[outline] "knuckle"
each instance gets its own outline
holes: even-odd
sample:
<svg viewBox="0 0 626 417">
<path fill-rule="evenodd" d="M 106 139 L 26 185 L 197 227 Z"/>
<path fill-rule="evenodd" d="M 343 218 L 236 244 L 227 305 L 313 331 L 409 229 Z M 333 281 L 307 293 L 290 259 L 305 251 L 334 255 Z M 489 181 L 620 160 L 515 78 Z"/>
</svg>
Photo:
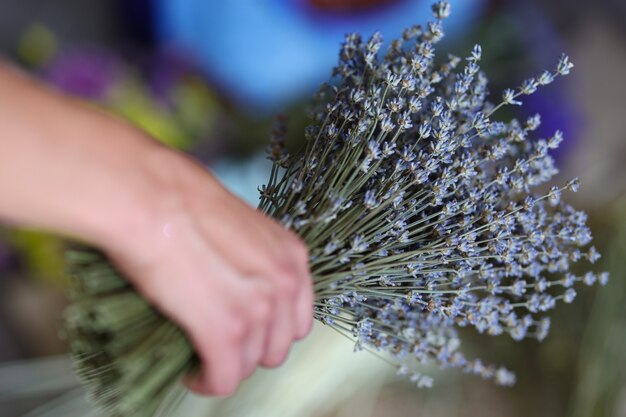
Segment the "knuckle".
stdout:
<svg viewBox="0 0 626 417">
<path fill-rule="evenodd" d="M 305 338 L 312 330 L 313 326 L 313 322 L 312 319 L 308 320 L 301 325 L 301 329 L 297 332 L 296 337 L 297 340 L 301 340 Z"/>
<path fill-rule="evenodd" d="M 255 301 L 254 306 L 253 313 L 254 317 L 253 318 L 256 322 L 265 323 L 269 320 L 271 313 L 271 302 L 270 297 L 259 295 Z"/>
<path fill-rule="evenodd" d="M 216 382 L 212 386 L 211 390 L 214 395 L 221 396 L 228 396 L 233 394 L 237 389 L 238 385 L 238 381 L 234 375 L 228 375 L 227 377 Z"/>
<path fill-rule="evenodd" d="M 187 379 L 185 383 L 190 390 L 200 395 L 221 396 L 226 396 L 232 394 L 236 389 L 238 385 L 238 381 L 233 372 L 226 369 L 208 371 L 204 370 L 201 375 L 194 376 Z"/>
<path fill-rule="evenodd" d="M 287 334 L 282 335 L 274 338 L 270 348 L 266 354 L 263 361 L 263 366 L 272 368 L 277 367 L 281 365 L 287 360 L 289 353 L 293 340 L 292 336 Z"/>
<path fill-rule="evenodd" d="M 289 351 L 288 347 L 286 348 L 281 348 L 276 350 L 269 355 L 263 364 L 268 367 L 276 367 L 280 366 L 285 363 L 288 356 Z"/>
<path fill-rule="evenodd" d="M 213 368 L 208 370 L 208 374 L 210 379 L 210 384 L 212 395 L 223 396 L 227 396 L 232 394 L 236 391 L 241 380 L 239 373 L 239 370 L 242 364 L 238 358 L 231 355 L 223 355 L 215 359 Z"/>
<path fill-rule="evenodd" d="M 237 343 L 241 342 L 245 338 L 247 329 L 246 322 L 239 314 L 235 314 L 230 317 L 227 321 L 224 326 L 224 332 L 226 337 L 230 342 Z"/>
<path fill-rule="evenodd" d="M 290 274 L 288 275 L 286 274 L 278 277 L 277 288 L 280 293 L 288 297 L 292 297 L 297 293 L 299 285 L 296 280 L 294 275 Z"/>
<path fill-rule="evenodd" d="M 296 331 L 295 333 L 296 339 L 300 340 L 310 333 L 312 329 L 313 325 L 313 316 L 312 311 L 306 310 L 301 310 L 301 313 L 300 313 L 296 323 Z"/>
</svg>

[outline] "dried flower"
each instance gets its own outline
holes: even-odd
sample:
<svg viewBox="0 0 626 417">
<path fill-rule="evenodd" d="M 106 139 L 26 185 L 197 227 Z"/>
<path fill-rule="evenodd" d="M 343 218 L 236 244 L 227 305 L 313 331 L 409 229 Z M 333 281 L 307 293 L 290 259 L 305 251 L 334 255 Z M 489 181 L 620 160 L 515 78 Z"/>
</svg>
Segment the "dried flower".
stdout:
<svg viewBox="0 0 626 417">
<path fill-rule="evenodd" d="M 406 31 L 403 40 L 396 40 L 383 58 L 378 55 L 383 42 L 379 33 L 364 42 L 359 35 L 347 35 L 339 56 L 336 84 L 322 87 L 302 153 L 288 157 L 282 147 L 283 128 L 275 128 L 268 155 L 275 162 L 268 184 L 263 188 L 259 209 L 293 229 L 309 245 L 316 297 L 314 317 L 356 341 L 356 348 L 384 353 L 398 365 L 398 372 L 420 387 L 430 387 L 434 381 L 414 368 L 425 363 L 456 368 L 509 386 L 516 377 L 506 369 L 464 357 L 457 328 L 468 327 L 489 335 L 509 334 L 516 341 L 530 336 L 542 341 L 547 336 L 551 321 L 542 314 L 554 308 L 557 301 L 573 302 L 575 282 L 605 283 L 608 276 L 591 273 L 578 277 L 568 273 L 571 263 L 583 259 L 593 262 L 599 257 L 595 249 L 580 251 L 592 240 L 585 214 L 562 202 L 562 192 L 579 189 L 576 179 L 543 195 L 530 194 L 532 189 L 550 180 L 557 170 L 547 150 L 557 148 L 563 137 L 559 131 L 549 141 L 528 139 L 541 120 L 534 116 L 525 123 L 497 120 L 497 112 L 502 106 L 520 104 L 518 97 L 532 92 L 572 69 L 567 56 L 562 57 L 555 70 L 527 80 L 516 90 L 505 90 L 501 104 L 488 103 L 487 77 L 480 71 L 481 47 L 475 47 L 463 66 L 457 57 L 437 65 L 433 48 L 443 35 L 441 20 L 449 14 L 449 3 L 440 0 L 433 8 L 436 20 L 423 28 L 416 27 Z M 176 377 L 197 364 L 181 332 L 150 308 L 122 279 L 108 280 L 115 271 L 94 254 L 75 260 L 79 299 L 68 309 L 69 334 L 83 374 L 91 382 L 94 396 L 117 415 L 149 415 L 141 409 L 158 407 L 160 395 Z M 144 343 L 138 355 L 129 357 L 126 348 Z M 150 327 L 137 329 L 138 320 L 148 320 Z M 158 362 L 166 354 L 169 361 Z"/>
<path fill-rule="evenodd" d="M 519 105 L 518 96 L 531 94 L 573 68 L 564 54 L 554 71 L 546 71 L 523 82 L 519 88 L 505 90 L 501 104 L 487 103 L 487 79 L 478 66 L 483 51 L 476 45 L 461 69 L 455 56 L 438 66 L 434 60 L 434 46 L 442 35 L 441 20 L 450 13 L 447 2 L 437 2 L 433 7 L 436 21 L 424 30 L 407 30 L 381 60 L 369 55 L 368 44 L 381 42 L 379 34 L 364 44 L 358 36 L 349 36 L 340 54 L 338 83 L 323 89 L 328 102 L 320 103 L 314 115 L 317 136 L 309 139 L 305 152 L 292 158 L 282 178 L 268 185 L 278 193 L 261 201 L 261 209 L 273 217 L 298 216 L 291 207 L 299 202 L 307 203 L 307 217 L 324 218 L 333 203 L 318 191 L 322 187 L 352 204 L 349 209 L 334 211 L 331 223 L 311 222 L 295 230 L 310 246 L 317 298 L 315 317 L 350 336 L 364 319 L 369 322 L 368 332 L 357 332 L 359 347 L 389 354 L 405 369 L 408 357 L 444 367 L 456 367 L 508 386 L 515 377 L 504 369 L 466 359 L 448 344 L 458 340 L 457 327 L 470 327 L 491 335 L 507 333 L 517 340 L 525 337 L 546 338 L 550 321 L 540 315 L 554 308 L 557 301 L 572 302 L 576 294 L 571 285 L 581 281 L 591 286 L 598 278 L 592 272 L 578 278 L 568 273 L 571 262 L 582 258 L 594 263 L 599 256 L 593 247 L 584 254 L 578 250 L 592 240 L 583 214 L 562 201 L 563 191 L 578 191 L 578 179 L 553 187 L 544 195 L 529 194 L 532 189 L 549 181 L 556 171 L 549 149 L 556 149 L 564 138 L 560 130 L 547 140 L 528 139 L 542 121 L 537 114 L 525 122 L 496 120 L 498 110 L 505 105 Z M 316 170 L 303 171 L 297 167 L 313 157 L 319 164 Z M 343 126 L 333 139 L 324 134 L 326 125 Z M 347 292 L 365 297 L 362 303 L 345 302 Z M 421 372 L 403 371 L 414 383 L 422 380 Z M 289 191 L 293 181 L 305 181 L 299 192 Z M 346 121 L 340 114 L 348 108 L 355 118 Z M 379 149 L 397 149 L 381 158 Z M 351 98 L 358 91 L 365 95 L 357 102 Z M 368 129 L 356 128 L 365 119 Z M 334 256 L 328 256 L 328 245 L 332 245 Z"/>
</svg>

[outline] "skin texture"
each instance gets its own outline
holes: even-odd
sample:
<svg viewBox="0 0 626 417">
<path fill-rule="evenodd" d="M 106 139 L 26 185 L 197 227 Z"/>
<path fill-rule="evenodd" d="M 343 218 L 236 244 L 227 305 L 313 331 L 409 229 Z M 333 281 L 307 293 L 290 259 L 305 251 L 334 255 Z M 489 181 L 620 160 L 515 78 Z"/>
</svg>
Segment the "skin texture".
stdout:
<svg viewBox="0 0 626 417">
<path fill-rule="evenodd" d="M 311 329 L 313 295 L 306 247 L 295 235 L 230 194 L 206 169 L 187 156 L 164 147 L 124 122 L 90 106 L 44 88 L 0 62 L 0 219 L 7 223 L 47 230 L 75 238 L 101 248 L 146 297 L 187 332 L 203 363 L 202 373 L 187 378 L 188 388 L 205 395 L 230 395 L 257 366 L 274 367 L 283 363 L 293 342 L 306 336 Z"/>
</svg>

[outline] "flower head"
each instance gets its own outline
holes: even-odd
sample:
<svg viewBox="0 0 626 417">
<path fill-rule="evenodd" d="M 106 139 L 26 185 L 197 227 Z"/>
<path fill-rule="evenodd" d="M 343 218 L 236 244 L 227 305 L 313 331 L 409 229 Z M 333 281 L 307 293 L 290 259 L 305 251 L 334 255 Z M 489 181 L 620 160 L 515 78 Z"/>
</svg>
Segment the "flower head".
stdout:
<svg viewBox="0 0 626 417">
<path fill-rule="evenodd" d="M 435 57 L 436 43 L 444 36 L 442 21 L 451 12 L 448 2 L 438 1 L 433 8 L 435 22 L 409 29 L 382 54 L 383 38 L 377 33 L 365 42 L 360 35 L 348 35 L 339 55 L 335 83 L 322 87 L 310 126 L 304 132 L 306 144 L 302 152 L 291 156 L 284 149 L 285 123 L 280 117 L 273 129 L 268 152 L 274 163 L 268 183 L 261 188 L 260 209 L 300 235 L 308 246 L 315 293 L 314 318 L 355 340 L 355 350 L 380 351 L 397 362 L 398 371 L 419 387 L 431 387 L 433 379 L 414 368 L 430 362 L 443 368 L 451 367 L 509 386 L 516 377 L 504 368 L 465 358 L 458 329 L 466 327 L 487 335 L 508 335 L 517 341 L 526 338 L 544 339 L 550 330 L 549 312 L 560 302 L 573 302 L 577 283 L 606 285 L 608 274 L 588 272 L 578 277 L 568 271 L 576 261 L 596 262 L 600 255 L 591 244 L 586 214 L 566 204 L 567 191 L 578 191 L 578 180 L 550 187 L 547 193 L 535 193 L 538 186 L 546 184 L 557 171 L 549 151 L 559 146 L 563 136 L 558 132 L 549 140 L 531 138 L 541 119 L 537 115 L 525 121 L 501 120 L 498 111 L 502 106 L 522 104 L 517 99 L 570 72 L 572 65 L 564 55 L 554 70 L 526 80 L 519 88 L 506 90 L 498 104 L 488 102 L 487 76 L 480 70 L 481 48 L 476 46 L 465 60 L 452 56 L 440 63 Z M 75 276 L 74 303 L 66 310 L 67 332 L 80 372 L 98 401 L 116 415 L 153 415 L 178 377 L 197 366 L 199 361 L 183 332 L 149 305 L 100 253 L 85 253 L 71 258 Z M 165 352 L 174 353 L 171 361 L 154 361 Z"/>
<path fill-rule="evenodd" d="M 342 333 L 358 335 L 358 347 L 387 353 L 401 361 L 412 356 L 418 363 L 433 362 L 442 367 L 456 367 L 509 386 L 516 379 L 508 370 L 465 359 L 458 347 L 457 327 L 470 327 L 490 335 L 509 334 L 515 341 L 531 336 L 543 341 L 551 323 L 545 315 L 558 301 L 573 302 L 576 293 L 572 286 L 581 281 L 591 286 L 600 279 L 592 272 L 576 277 L 568 273 L 571 263 L 584 258 L 593 263 L 599 256 L 595 248 L 583 249 L 592 239 L 583 214 L 563 201 L 565 191 L 578 191 L 578 180 L 552 186 L 546 194 L 534 194 L 533 189 L 549 181 L 557 171 L 548 150 L 557 149 L 564 137 L 559 130 L 548 140 L 531 138 L 541 121 L 539 114 L 523 122 L 499 119 L 498 110 L 505 105 L 520 105 L 519 96 L 532 94 L 559 76 L 568 74 L 573 66 L 564 54 L 555 69 L 527 79 L 518 88 L 504 90 L 500 104 L 488 102 L 487 78 L 479 66 L 483 51 L 476 45 L 462 64 L 455 56 L 440 64 L 435 59 L 435 46 L 443 35 L 442 20 L 450 14 L 450 4 L 441 0 L 433 6 L 435 21 L 423 28 L 407 29 L 402 40 L 395 40 L 384 56 L 377 55 L 383 44 L 379 33 L 364 43 L 358 35 L 348 35 L 341 51 L 335 84 L 323 88 L 310 130 L 318 133 L 308 138 L 305 151 L 289 160 L 284 176 L 267 186 L 278 192 L 270 198 L 262 198 L 261 209 L 275 217 L 333 218 L 292 227 L 310 246 L 316 293 L 316 318 L 341 316 L 342 320 L 324 321 Z M 432 381 L 419 373 L 401 370 L 419 386 L 429 386 Z M 336 303 L 342 294 L 358 294 L 364 301 Z M 306 214 L 295 211 L 296 203 L 306 204 Z M 336 208 L 333 197 L 352 204 Z M 310 159 L 316 160 L 316 168 L 307 169 Z M 367 321 L 367 332 L 359 331 Z"/>
</svg>

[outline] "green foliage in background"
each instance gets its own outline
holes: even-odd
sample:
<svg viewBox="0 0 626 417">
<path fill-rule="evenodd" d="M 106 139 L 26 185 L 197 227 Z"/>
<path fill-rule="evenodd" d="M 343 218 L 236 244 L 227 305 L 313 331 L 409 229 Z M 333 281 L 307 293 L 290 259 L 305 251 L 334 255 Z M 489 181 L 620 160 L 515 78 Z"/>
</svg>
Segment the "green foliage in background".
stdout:
<svg viewBox="0 0 626 417">
<path fill-rule="evenodd" d="M 610 273 L 612 278 L 607 286 L 607 290 L 596 293 L 592 311 L 588 321 L 582 342 L 581 353 L 578 366 L 578 376 L 568 415 L 572 417 L 621 417 L 626 412 L 624 398 L 626 386 L 626 265 L 624 261 L 626 252 L 626 206 L 622 206 L 617 215 L 609 218 L 615 221 L 610 229 L 614 234 L 610 236 L 603 265 Z"/>
</svg>

